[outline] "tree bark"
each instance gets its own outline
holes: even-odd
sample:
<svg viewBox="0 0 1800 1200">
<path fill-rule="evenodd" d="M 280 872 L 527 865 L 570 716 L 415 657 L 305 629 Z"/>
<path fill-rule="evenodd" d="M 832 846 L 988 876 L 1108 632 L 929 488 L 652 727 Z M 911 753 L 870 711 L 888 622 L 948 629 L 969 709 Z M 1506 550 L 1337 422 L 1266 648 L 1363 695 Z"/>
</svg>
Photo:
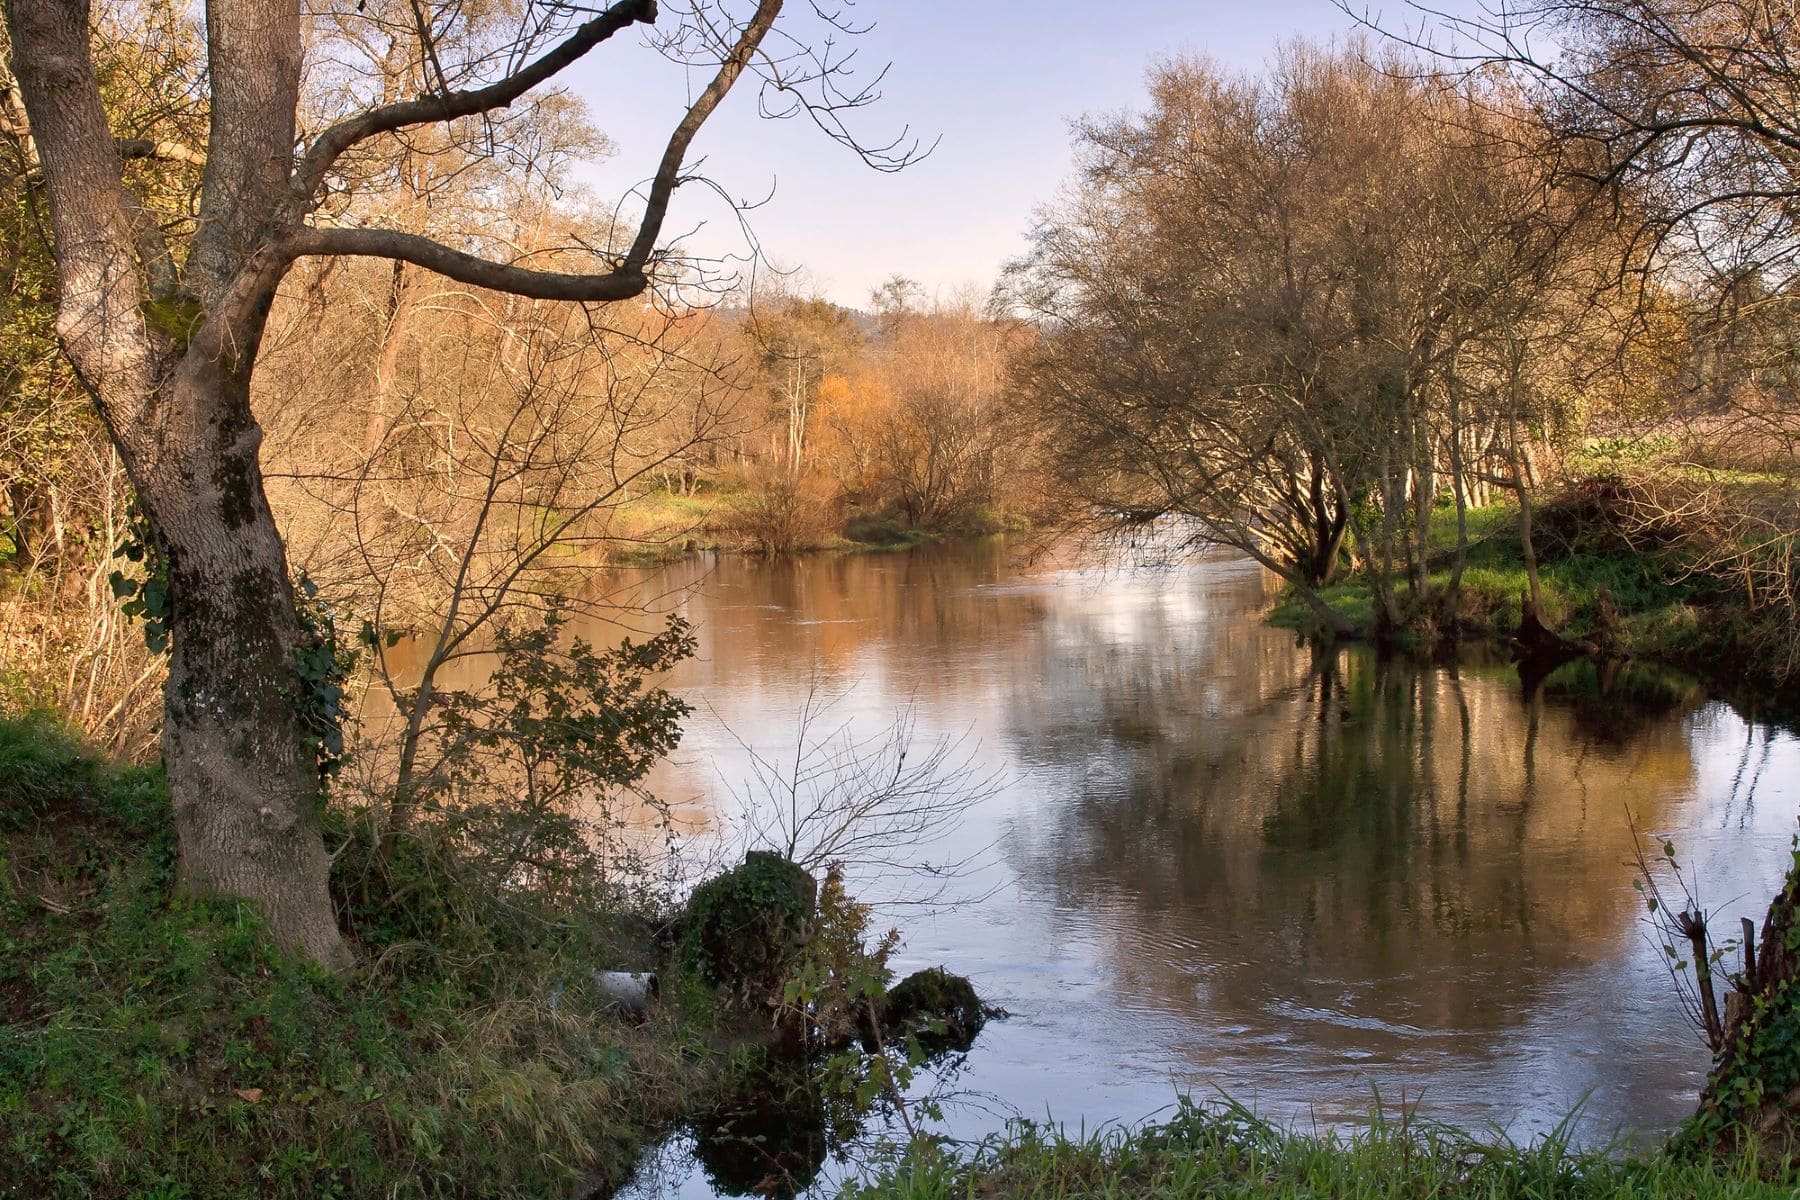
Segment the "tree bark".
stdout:
<svg viewBox="0 0 1800 1200">
<path fill-rule="evenodd" d="M 316 825 L 321 788 L 312 751 L 296 708 L 294 654 L 302 639 L 283 546 L 265 496 L 256 454 L 261 435 L 250 414 L 248 368 L 227 372 L 215 363 L 188 359 L 176 372 L 161 405 L 189 421 L 197 436 L 179 454 L 161 456 L 152 468 L 137 474 L 140 499 L 149 514 L 170 571 L 172 652 L 165 692 L 164 750 L 180 847 L 180 878 L 191 893 L 242 896 L 261 910 L 277 943 L 332 968 L 346 964 L 351 955 L 339 932 L 327 887 L 329 862 Z M 127 459 L 144 457 L 140 446 L 128 449 Z"/>
<path fill-rule="evenodd" d="M 1320 455 L 1310 455 L 1309 485 L 1306 506 L 1310 518 L 1312 549 L 1311 561 L 1303 567 L 1310 582 L 1321 588 L 1331 585 L 1337 577 L 1339 561 L 1349 522 L 1348 511 L 1335 503 L 1335 493 L 1328 493 L 1326 487 L 1326 465 Z"/>
<path fill-rule="evenodd" d="M 1515 450 L 1513 466 L 1514 488 L 1519 508 L 1519 534 L 1522 555 L 1526 572 L 1531 609 L 1541 617 L 1543 609 L 1542 592 L 1533 532 L 1534 504 L 1530 485 L 1526 480 Z"/>
</svg>

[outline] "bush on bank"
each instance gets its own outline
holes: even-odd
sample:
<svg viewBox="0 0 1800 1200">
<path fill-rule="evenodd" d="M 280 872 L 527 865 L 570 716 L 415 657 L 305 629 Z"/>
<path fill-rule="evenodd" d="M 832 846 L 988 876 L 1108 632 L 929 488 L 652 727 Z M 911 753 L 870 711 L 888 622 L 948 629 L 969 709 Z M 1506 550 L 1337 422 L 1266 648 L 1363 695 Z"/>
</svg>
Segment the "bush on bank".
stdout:
<svg viewBox="0 0 1800 1200">
<path fill-rule="evenodd" d="M 158 770 L 109 766 L 88 755 L 48 717 L 0 721 L 0 1197 L 536 1197 L 565 1195 L 627 1173 L 643 1136 L 684 1109 L 703 1074 L 704 1053 L 668 1013 L 639 1028 L 622 1024 L 584 982 L 594 968 L 618 965 L 594 957 L 619 944 L 618 914 L 574 911 L 549 924 L 470 929 L 482 910 L 431 895 L 436 876 L 415 862 L 405 920 L 384 931 L 365 915 L 365 964 L 338 978 L 275 954 L 252 911 L 236 902 L 188 902 L 175 889 L 175 841 L 166 788 Z"/>
</svg>

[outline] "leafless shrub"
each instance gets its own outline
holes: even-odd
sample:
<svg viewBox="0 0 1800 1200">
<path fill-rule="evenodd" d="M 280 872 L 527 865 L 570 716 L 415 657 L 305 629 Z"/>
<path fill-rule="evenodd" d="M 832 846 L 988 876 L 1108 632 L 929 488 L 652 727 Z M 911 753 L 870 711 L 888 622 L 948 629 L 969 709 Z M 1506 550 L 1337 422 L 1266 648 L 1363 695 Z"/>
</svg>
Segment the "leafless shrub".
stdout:
<svg viewBox="0 0 1800 1200">
<path fill-rule="evenodd" d="M 857 875 L 862 886 L 889 884 L 895 892 L 882 903 L 929 904 L 941 899 L 947 887 L 970 871 L 982 853 L 949 848 L 934 862 L 928 852 L 954 831 L 972 808 L 997 794 L 1000 773 L 980 766 L 968 734 L 920 742 L 914 709 L 904 710 L 882 731 L 860 735 L 849 720 L 835 721 L 832 714 L 848 693 L 830 694 L 815 680 L 796 715 L 792 749 L 765 753 L 732 734 L 748 757 L 748 777 L 729 786 L 737 810 L 738 834 L 750 848 L 773 850 L 817 873 L 841 863 Z"/>
<path fill-rule="evenodd" d="M 1780 479 L 1746 480 L 1737 474 L 1690 470 L 1674 477 L 1646 474 L 1625 478 L 1619 493 L 1618 514 L 1622 532 L 1632 545 L 1664 551 L 1683 577 L 1709 581 L 1720 589 L 1740 592 L 1744 608 L 1773 641 L 1764 647 L 1779 675 L 1800 670 L 1800 533 L 1800 496 L 1789 481 Z"/>
<path fill-rule="evenodd" d="M 1710 927 L 1714 916 L 1701 905 L 1697 873 L 1683 871 L 1673 841 L 1654 835 L 1647 849 L 1643 833 L 1632 818 L 1631 827 L 1637 876 L 1632 883 L 1646 902 L 1649 937 L 1669 972 L 1679 1009 L 1716 1053 L 1723 1045 L 1728 1026 L 1738 1018 L 1728 994 L 1727 1012 L 1721 1014 L 1716 977 L 1723 972 L 1731 985 L 1754 980 L 1756 973 L 1754 927 L 1749 919 L 1742 920 L 1742 936 L 1715 940 Z M 1744 956 L 1742 974 L 1732 973 L 1727 961 L 1732 952 L 1742 949 Z M 1678 904 L 1670 904 L 1670 891 L 1679 891 Z"/>
<path fill-rule="evenodd" d="M 823 547 L 837 534 L 840 523 L 837 503 L 824 481 L 777 466 L 750 472 L 748 492 L 729 509 L 720 513 L 716 523 L 726 538 L 747 551 L 769 557 L 779 557 Z"/>
</svg>

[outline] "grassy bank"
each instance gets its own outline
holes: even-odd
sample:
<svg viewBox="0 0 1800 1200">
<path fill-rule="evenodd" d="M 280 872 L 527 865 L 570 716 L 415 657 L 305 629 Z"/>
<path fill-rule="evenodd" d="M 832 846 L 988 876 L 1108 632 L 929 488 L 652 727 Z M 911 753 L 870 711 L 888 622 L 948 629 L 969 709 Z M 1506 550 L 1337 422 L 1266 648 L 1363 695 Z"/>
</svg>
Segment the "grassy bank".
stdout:
<svg viewBox="0 0 1800 1200">
<path fill-rule="evenodd" d="M 624 503 L 610 514 L 611 535 L 623 541 L 615 561 L 640 564 L 667 561 L 696 550 L 767 554 L 890 552 L 955 538 L 978 537 L 1030 527 L 1016 515 L 980 508 L 950 529 L 927 529 L 911 524 L 899 512 L 844 510 L 827 496 L 769 494 L 744 486 L 702 489 L 688 496 L 661 490 L 646 492 Z"/>
<path fill-rule="evenodd" d="M 1618 654 L 1669 663 L 1752 692 L 1771 694 L 1793 682 L 1791 612 L 1775 606 L 1751 607 L 1744 592 L 1696 569 L 1680 553 L 1632 546 L 1605 524 L 1578 488 L 1544 505 L 1537 519 L 1536 545 L 1546 624 L 1572 639 L 1595 642 Z M 1515 508 L 1501 505 L 1469 512 L 1470 543 L 1452 614 L 1437 629 L 1463 640 L 1505 642 L 1519 624 L 1528 581 Z M 1367 578 L 1355 575 L 1322 590 L 1324 601 L 1363 630 L 1374 626 L 1375 596 Z M 1444 597 L 1453 577 L 1456 519 L 1454 511 L 1440 508 L 1433 516 L 1430 586 L 1433 597 Z M 1280 599 L 1269 617 L 1273 624 L 1306 632 L 1319 631 L 1318 618 L 1291 592 Z"/>
<path fill-rule="evenodd" d="M 893 1168 L 851 1190 L 855 1200 L 959 1200 L 1129 1198 L 1144 1200 L 1241 1197 L 1245 1200 L 1605 1200 L 1632 1198 L 1711 1200 L 1793 1197 L 1800 1182 L 1791 1165 L 1743 1159 L 1719 1161 L 1581 1151 L 1556 1136 L 1522 1146 L 1442 1128 L 1378 1120 L 1356 1135 L 1283 1131 L 1234 1105 L 1184 1105 L 1164 1123 L 1077 1136 L 1026 1124 L 961 1155 L 935 1147 L 911 1152 Z"/>
<path fill-rule="evenodd" d="M 642 1140 L 687 1108 L 709 1069 L 709 1053 L 671 1010 L 638 1028 L 620 1023 L 584 983 L 594 968 L 644 965 L 626 922 L 595 913 L 523 934 L 467 927 L 454 897 L 423 885 L 385 910 L 348 913 L 364 944 L 364 964 L 337 978 L 274 954 L 253 914 L 236 902 L 188 902 L 175 889 L 175 847 L 166 789 L 157 770 L 114 767 L 85 754 L 48 719 L 0 720 L 0 1197 L 557 1197 L 628 1171 Z M 355 907 L 354 890 L 339 879 L 340 902 Z"/>
</svg>

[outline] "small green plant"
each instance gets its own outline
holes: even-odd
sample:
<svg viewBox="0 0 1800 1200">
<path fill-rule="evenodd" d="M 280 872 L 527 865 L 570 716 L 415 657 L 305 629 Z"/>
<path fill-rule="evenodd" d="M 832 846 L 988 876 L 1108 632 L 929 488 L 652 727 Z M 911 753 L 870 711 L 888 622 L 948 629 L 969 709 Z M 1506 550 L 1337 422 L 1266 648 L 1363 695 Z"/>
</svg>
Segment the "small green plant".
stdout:
<svg viewBox="0 0 1800 1200">
<path fill-rule="evenodd" d="M 831 864 L 820 887 L 813 932 L 782 988 L 782 1003 L 806 1017 L 820 1045 L 838 1047 L 860 1037 L 866 1039 L 870 1030 L 878 1025 L 880 1005 L 892 975 L 887 963 L 900 944 L 900 932 L 893 928 L 875 937 L 870 929 L 871 909 L 848 895 L 841 865 Z"/>
<path fill-rule="evenodd" d="M 902 941 L 897 928 L 876 934 L 871 926 L 872 909 L 848 895 L 841 867 L 833 864 L 820 888 L 816 931 L 796 965 L 783 992 L 784 1004 L 811 1032 L 819 1052 L 815 1064 L 821 1098 L 831 1112 L 833 1129 L 850 1130 L 878 1104 L 885 1104 L 915 1141 L 921 1136 L 918 1120 L 941 1121 L 943 1114 L 936 1095 L 909 1097 L 919 1070 L 948 1050 L 969 1048 L 965 1041 L 939 1016 L 925 1011 L 932 1002 L 896 1015 L 890 961 Z M 936 968 L 910 977 L 907 983 L 929 987 L 938 980 L 957 979 Z M 977 1002 L 973 1030 L 978 1030 L 986 1012 Z"/>
<path fill-rule="evenodd" d="M 132 572 L 116 569 L 109 574 L 109 583 L 113 596 L 122 601 L 121 610 L 127 617 L 142 622 L 146 645 L 153 654 L 165 653 L 170 647 L 172 603 L 169 564 L 156 541 L 147 516 L 134 502 L 131 508 L 126 533 L 113 552 L 113 558 L 135 564 L 138 569 Z"/>
<path fill-rule="evenodd" d="M 667 808 L 640 786 L 647 771 L 676 745 L 688 706 L 652 680 L 693 651 L 693 636 L 678 618 L 651 639 L 626 639 L 606 650 L 567 634 L 567 617 L 554 607 L 533 619 L 495 628 L 491 674 L 475 689 L 434 691 L 422 705 L 418 692 L 396 692 L 399 709 L 419 716 L 418 753 L 396 786 L 339 786 L 326 825 L 337 854 L 333 875 L 349 924 L 364 943 L 393 948 L 416 942 L 456 943 L 458 955 L 479 956 L 532 943 L 584 913 L 649 902 L 657 888 L 643 835 L 657 828 L 671 838 Z M 386 632 L 364 625 L 364 646 L 390 640 Z"/>
<path fill-rule="evenodd" d="M 139 306 L 149 325 L 178 345 L 184 352 L 204 317 L 204 307 L 198 298 L 180 292 L 167 296 L 145 299 Z"/>
<path fill-rule="evenodd" d="M 340 642 L 333 610 L 319 597 L 317 587 L 304 572 L 294 586 L 298 595 L 296 610 L 302 635 L 293 657 L 294 682 L 289 697 L 306 732 L 306 743 L 314 755 L 321 786 L 327 784 L 340 773 L 345 757 L 344 723 L 349 713 L 346 684 L 358 657 L 355 648 Z"/>
<path fill-rule="evenodd" d="M 667 828 L 667 808 L 639 786 L 653 765 L 677 746 L 690 705 L 650 681 L 693 653 L 695 642 L 688 625 L 677 617 L 648 640 L 623 639 L 611 649 L 600 650 L 579 637 L 565 638 L 566 615 L 552 608 L 535 621 L 497 629 L 494 641 L 495 669 L 480 690 L 439 692 L 436 702 L 436 764 L 424 794 L 427 805 L 469 842 L 495 888 L 505 890 L 524 873 L 549 890 L 580 890 L 641 879 L 646 864 L 619 835 L 630 825 L 652 817 Z"/>
<path fill-rule="evenodd" d="M 1617 469 L 1622 465 L 1639 465 L 1653 462 L 1667 455 L 1676 448 L 1674 439 L 1666 434 L 1619 437 L 1588 438 L 1577 453 L 1577 463 L 1583 467 L 1596 470 L 1608 468 Z"/>
</svg>

